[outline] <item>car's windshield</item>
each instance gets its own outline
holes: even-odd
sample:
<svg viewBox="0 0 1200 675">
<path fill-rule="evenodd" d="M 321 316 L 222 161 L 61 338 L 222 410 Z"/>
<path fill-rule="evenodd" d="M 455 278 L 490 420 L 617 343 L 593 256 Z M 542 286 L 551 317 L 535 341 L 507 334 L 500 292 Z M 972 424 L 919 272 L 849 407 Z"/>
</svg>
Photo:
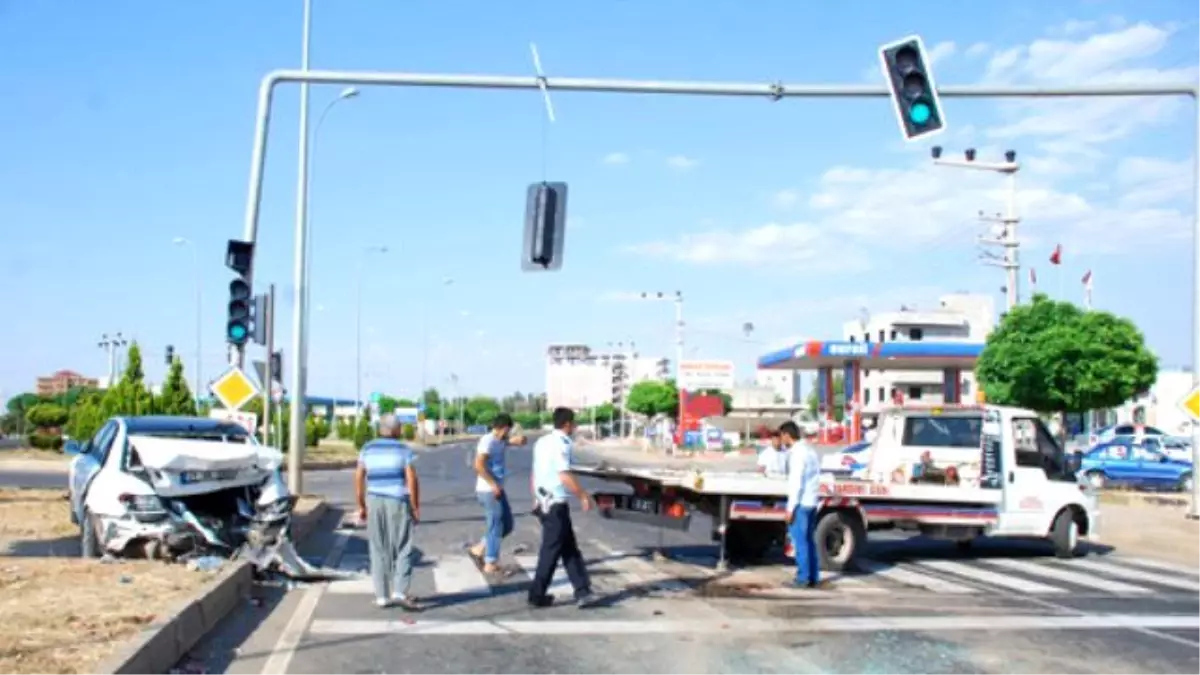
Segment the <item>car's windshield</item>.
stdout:
<svg viewBox="0 0 1200 675">
<path fill-rule="evenodd" d="M 942 416 L 930 415 L 908 415 L 905 420 L 904 432 L 902 444 L 910 446 L 980 448 L 981 444 L 982 415 L 962 416 L 964 415 Z"/>
</svg>

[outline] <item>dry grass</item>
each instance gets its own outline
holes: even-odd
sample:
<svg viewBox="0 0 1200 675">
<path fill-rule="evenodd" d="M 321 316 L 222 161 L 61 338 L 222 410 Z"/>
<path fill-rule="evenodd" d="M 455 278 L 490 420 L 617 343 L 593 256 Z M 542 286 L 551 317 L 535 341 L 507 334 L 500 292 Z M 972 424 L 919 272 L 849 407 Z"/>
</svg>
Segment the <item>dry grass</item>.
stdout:
<svg viewBox="0 0 1200 675">
<path fill-rule="evenodd" d="M 14 448 L 0 452 L 0 459 L 38 460 L 41 461 L 57 461 L 64 462 L 69 460 L 69 456 L 58 450 L 54 450 L 31 448 Z"/>
<path fill-rule="evenodd" d="M 89 673 L 164 612 L 171 612 L 213 578 L 218 572 L 198 572 L 179 564 L 128 560 L 109 562 L 76 558 L 78 529 L 70 523 L 68 503 L 62 490 L 34 490 L 0 489 L 0 551 L 10 551 L 15 543 L 28 548 L 42 548 L 61 554 L 55 557 L 0 556 L 0 615 L 5 630 L 0 631 L 0 673 Z M 321 501 L 319 497 L 302 496 L 297 503 L 297 514 L 309 512 Z"/>
</svg>

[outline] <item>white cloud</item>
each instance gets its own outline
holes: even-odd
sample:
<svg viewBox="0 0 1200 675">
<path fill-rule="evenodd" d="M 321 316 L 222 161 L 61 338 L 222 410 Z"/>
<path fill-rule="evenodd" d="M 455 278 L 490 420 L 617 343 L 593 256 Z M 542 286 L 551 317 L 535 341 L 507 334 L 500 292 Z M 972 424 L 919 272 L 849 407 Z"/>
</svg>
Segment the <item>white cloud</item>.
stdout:
<svg viewBox="0 0 1200 675">
<path fill-rule="evenodd" d="M 667 158 L 666 162 L 669 167 L 680 170 L 686 170 L 691 169 L 699 165 L 700 160 L 683 155 L 674 155 Z"/>
<path fill-rule="evenodd" d="M 938 43 L 928 50 L 928 56 L 931 65 L 938 63 L 954 55 L 957 50 L 957 46 L 955 42 L 951 41 L 944 41 Z"/>
<path fill-rule="evenodd" d="M 612 152 L 603 157 L 602 162 L 608 165 L 620 165 L 627 164 L 630 160 L 629 155 L 623 152 Z"/>
<path fill-rule="evenodd" d="M 967 48 L 964 53 L 968 58 L 977 58 L 985 55 L 990 52 L 990 45 L 985 42 L 976 42 Z"/>
<path fill-rule="evenodd" d="M 641 294 L 637 292 L 627 291 L 607 291 L 599 295 L 597 300 L 601 302 L 625 302 L 641 300 Z"/>
<path fill-rule="evenodd" d="M 828 231 L 808 223 L 770 224 L 743 230 L 714 229 L 699 233 L 682 235 L 672 241 L 654 241 L 627 247 L 630 252 L 650 257 L 666 258 L 680 262 L 704 264 L 739 263 L 753 265 L 777 265 L 787 263 L 800 263 L 787 268 L 793 271 L 822 271 L 834 268 L 846 271 L 862 269 L 866 262 L 854 251 L 845 251 L 834 259 L 826 254 L 836 242 L 830 241 Z"/>
<path fill-rule="evenodd" d="M 795 206 L 799 200 L 800 194 L 798 190 L 789 188 L 778 191 L 772 198 L 772 203 L 777 207 L 783 209 L 789 209 Z"/>
</svg>

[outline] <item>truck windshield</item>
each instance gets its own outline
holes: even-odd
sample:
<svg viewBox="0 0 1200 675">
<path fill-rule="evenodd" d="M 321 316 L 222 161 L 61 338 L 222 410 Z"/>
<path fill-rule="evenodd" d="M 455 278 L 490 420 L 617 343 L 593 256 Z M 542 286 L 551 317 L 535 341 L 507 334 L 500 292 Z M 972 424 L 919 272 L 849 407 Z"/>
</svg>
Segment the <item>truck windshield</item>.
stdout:
<svg viewBox="0 0 1200 675">
<path fill-rule="evenodd" d="M 968 448 L 980 448 L 981 444 L 982 415 L 962 416 L 964 415 L 944 416 L 928 414 L 930 415 L 908 415 L 905 419 L 902 443 L 907 446 Z"/>
</svg>

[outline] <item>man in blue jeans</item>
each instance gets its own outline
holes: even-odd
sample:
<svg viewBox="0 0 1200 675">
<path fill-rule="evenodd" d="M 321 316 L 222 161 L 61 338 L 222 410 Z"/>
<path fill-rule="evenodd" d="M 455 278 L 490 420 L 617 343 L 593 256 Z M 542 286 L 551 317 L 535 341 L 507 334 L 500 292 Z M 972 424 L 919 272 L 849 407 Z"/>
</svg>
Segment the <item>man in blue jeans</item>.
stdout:
<svg viewBox="0 0 1200 675">
<path fill-rule="evenodd" d="M 819 563 L 814 534 L 820 478 L 820 461 L 814 447 L 800 440 L 801 432 L 795 422 L 789 421 L 781 425 L 779 429 L 783 446 L 788 454 L 787 471 L 787 520 L 789 535 L 792 541 L 797 569 L 794 586 L 804 588 L 813 588 L 819 584 Z"/>
<path fill-rule="evenodd" d="M 514 526 L 512 511 L 504 489 L 504 481 L 506 474 L 506 451 L 510 442 L 509 437 L 513 427 L 513 420 L 507 413 L 500 413 L 493 419 L 491 432 L 479 438 L 474 465 L 477 476 L 476 490 L 478 499 L 484 510 L 485 520 L 485 533 L 481 541 L 469 549 L 470 556 L 482 563 L 483 572 L 490 575 L 499 572 L 498 562 L 502 540 L 511 534 Z M 511 441 L 517 445 L 523 444 L 525 439 L 516 435 Z"/>
</svg>

